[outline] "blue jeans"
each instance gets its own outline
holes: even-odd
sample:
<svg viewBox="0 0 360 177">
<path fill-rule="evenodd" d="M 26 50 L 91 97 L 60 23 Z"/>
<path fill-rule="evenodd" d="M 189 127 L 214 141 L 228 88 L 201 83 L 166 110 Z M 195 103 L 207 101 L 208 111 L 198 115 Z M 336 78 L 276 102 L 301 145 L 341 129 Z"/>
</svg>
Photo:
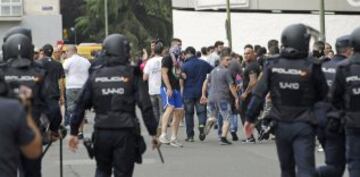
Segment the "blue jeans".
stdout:
<svg viewBox="0 0 360 177">
<path fill-rule="evenodd" d="M 315 158 L 314 152 L 315 146 L 315 128 L 311 125 L 307 123 L 301 122 L 279 122 L 275 130 L 277 152 L 280 163 L 281 177 L 316 177 Z"/>
<path fill-rule="evenodd" d="M 196 108 L 197 118 L 198 116 L 199 122 L 199 127 L 201 126 L 205 126 L 207 118 L 206 113 L 206 105 L 204 104 L 200 104 L 200 99 L 192 98 L 194 99 L 186 99 L 188 98 L 184 99 L 185 116 L 186 124 L 186 132 L 188 137 L 193 137 L 194 135 L 194 108 Z"/>
<path fill-rule="evenodd" d="M 65 118 L 65 123 L 64 121 L 65 126 L 70 124 L 70 120 L 71 116 L 74 111 L 76 104 L 75 102 L 77 98 L 80 93 L 81 89 L 66 89 L 66 101 Z"/>
<path fill-rule="evenodd" d="M 237 133 L 238 129 L 238 114 L 232 114 L 230 118 L 230 132 L 233 133 Z M 223 119 L 221 115 L 219 114 L 217 117 L 217 124 L 219 128 L 218 129 L 218 136 L 221 137 L 222 131 Z"/>
<path fill-rule="evenodd" d="M 349 177 L 359 177 L 360 175 L 360 128 L 346 128 L 346 159 L 348 166 L 349 173 Z"/>
</svg>

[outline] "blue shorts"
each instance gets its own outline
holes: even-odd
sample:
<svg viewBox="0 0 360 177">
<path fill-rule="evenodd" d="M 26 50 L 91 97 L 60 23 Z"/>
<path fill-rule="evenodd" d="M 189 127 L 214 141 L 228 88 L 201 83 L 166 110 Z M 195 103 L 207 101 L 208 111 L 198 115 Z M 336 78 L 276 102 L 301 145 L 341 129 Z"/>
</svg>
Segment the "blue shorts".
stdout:
<svg viewBox="0 0 360 177">
<path fill-rule="evenodd" d="M 163 109 L 166 109 L 167 106 L 171 106 L 175 108 L 176 109 L 183 109 L 183 102 L 181 94 L 178 90 L 173 90 L 173 95 L 170 97 L 167 96 L 167 91 L 166 87 L 161 87 L 161 97 Z"/>
</svg>

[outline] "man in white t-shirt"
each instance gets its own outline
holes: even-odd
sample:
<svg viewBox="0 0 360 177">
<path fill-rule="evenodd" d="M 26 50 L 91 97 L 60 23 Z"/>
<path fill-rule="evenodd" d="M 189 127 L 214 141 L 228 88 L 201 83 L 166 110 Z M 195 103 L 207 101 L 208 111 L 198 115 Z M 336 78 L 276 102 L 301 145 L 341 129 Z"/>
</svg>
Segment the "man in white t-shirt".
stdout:
<svg viewBox="0 0 360 177">
<path fill-rule="evenodd" d="M 146 81 L 148 81 L 149 93 L 151 100 L 153 108 L 153 111 L 158 122 L 159 122 L 161 116 L 162 110 L 162 106 L 160 93 L 161 83 L 161 65 L 162 59 L 163 57 L 161 55 L 164 47 L 162 42 L 157 42 L 155 48 L 155 56 L 149 59 L 146 64 L 144 68 L 144 72 L 143 79 Z"/>
<path fill-rule="evenodd" d="M 83 86 L 87 80 L 89 75 L 89 69 L 91 65 L 89 61 L 87 59 L 77 55 L 77 51 L 76 46 L 69 46 L 66 52 L 66 54 L 68 58 L 64 60 L 63 67 L 65 72 L 66 90 L 66 106 L 65 125 L 68 125 L 70 121 L 70 118 L 75 108 L 75 101 L 79 94 Z M 79 136 L 81 139 L 83 136 L 82 131 L 80 131 Z"/>
</svg>

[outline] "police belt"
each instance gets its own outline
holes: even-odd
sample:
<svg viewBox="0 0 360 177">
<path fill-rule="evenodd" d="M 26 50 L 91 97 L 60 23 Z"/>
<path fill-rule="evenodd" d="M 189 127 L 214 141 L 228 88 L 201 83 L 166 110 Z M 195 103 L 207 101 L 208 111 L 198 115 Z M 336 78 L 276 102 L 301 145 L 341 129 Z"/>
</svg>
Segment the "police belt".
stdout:
<svg viewBox="0 0 360 177">
<path fill-rule="evenodd" d="M 135 115 L 131 113 L 127 112 L 110 112 L 107 114 L 96 114 L 95 119 L 95 129 L 104 130 L 120 130 L 125 129 L 123 130 L 130 129 L 128 130 L 138 129 L 138 121 Z"/>
</svg>

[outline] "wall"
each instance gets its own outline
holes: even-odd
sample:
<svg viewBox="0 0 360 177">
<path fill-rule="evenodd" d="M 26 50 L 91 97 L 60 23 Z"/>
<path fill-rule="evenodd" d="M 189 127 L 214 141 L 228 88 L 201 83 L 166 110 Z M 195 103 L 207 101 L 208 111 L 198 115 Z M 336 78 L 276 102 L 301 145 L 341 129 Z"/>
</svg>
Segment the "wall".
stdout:
<svg viewBox="0 0 360 177">
<path fill-rule="evenodd" d="M 23 0 L 24 2 L 24 11 L 25 15 L 55 15 L 60 14 L 60 0 Z"/>
<path fill-rule="evenodd" d="M 2 45 L 2 40 L 4 35 L 11 27 L 19 25 L 19 26 L 23 26 L 32 30 L 33 43 L 34 43 L 36 47 L 42 47 L 44 44 L 49 43 L 54 45 L 57 41 L 62 39 L 62 19 L 61 15 L 46 15 L 48 16 L 40 15 L 42 16 L 36 15 L 28 15 L 22 17 L 22 21 L 16 22 L 3 22 L 2 20 L 0 27 L 0 45 Z"/>
<path fill-rule="evenodd" d="M 268 39 L 279 39 L 282 31 L 287 25 L 297 23 L 303 23 L 311 26 L 314 28 L 319 30 L 319 15 L 303 14 L 280 14 L 258 13 L 232 13 L 232 21 L 233 47 L 235 51 L 242 53 L 243 46 L 249 43 L 252 44 L 258 44 L 266 46 Z M 201 12 L 189 11 L 173 10 L 174 36 L 182 39 L 184 48 L 188 46 L 194 46 L 198 51 L 203 46 L 213 45 L 216 40 L 221 40 L 227 43 L 225 28 L 225 22 L 226 14 L 222 12 Z M 360 16 L 344 15 L 326 15 L 326 34 L 328 42 L 334 45 L 335 39 L 341 35 L 348 34 L 355 28 L 359 26 Z"/>
<path fill-rule="evenodd" d="M 318 11 L 320 6 L 320 0 L 246 0 L 249 2 L 249 6 L 241 9 L 252 10 L 285 10 Z M 355 12 L 359 12 L 360 6 L 360 0 L 325 0 L 325 9 L 329 11 L 342 11 Z M 173 7 L 178 8 L 195 8 L 196 0 L 173 0 Z M 215 3 L 220 1 L 218 0 L 205 0 L 210 3 L 213 2 Z M 225 0 L 221 1 L 224 2 L 221 6 L 223 8 L 226 2 Z"/>
</svg>

